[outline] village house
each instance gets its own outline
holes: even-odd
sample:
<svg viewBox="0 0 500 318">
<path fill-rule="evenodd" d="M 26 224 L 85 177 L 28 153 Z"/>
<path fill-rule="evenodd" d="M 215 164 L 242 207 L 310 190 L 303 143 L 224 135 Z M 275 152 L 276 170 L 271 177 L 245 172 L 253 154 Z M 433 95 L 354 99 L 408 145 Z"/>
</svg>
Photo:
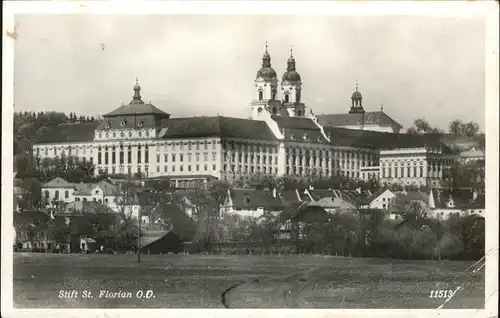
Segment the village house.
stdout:
<svg viewBox="0 0 500 318">
<path fill-rule="evenodd" d="M 68 203 L 82 201 L 92 201 L 102 203 L 114 210 L 117 210 L 117 202 L 119 195 L 119 190 L 113 185 L 104 181 L 97 183 L 71 183 L 59 177 L 57 177 L 42 185 L 42 190 L 43 198 L 48 202 L 48 206 L 52 206 L 59 203 Z"/>
</svg>

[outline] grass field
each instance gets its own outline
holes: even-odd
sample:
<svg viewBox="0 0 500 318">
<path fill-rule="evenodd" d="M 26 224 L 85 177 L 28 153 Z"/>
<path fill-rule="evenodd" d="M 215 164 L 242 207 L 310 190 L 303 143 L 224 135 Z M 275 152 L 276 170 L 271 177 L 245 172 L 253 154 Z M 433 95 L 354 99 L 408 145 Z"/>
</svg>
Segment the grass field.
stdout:
<svg viewBox="0 0 500 318">
<path fill-rule="evenodd" d="M 197 255 L 179 256 L 143 255 L 139 265 L 135 255 L 28 254 L 17 252 L 14 256 L 14 307 L 19 308 L 222 308 L 326 308 L 424 308 L 434 309 L 444 303 L 445 299 L 429 298 L 431 290 L 454 290 L 459 286 L 464 286 L 444 308 L 484 308 L 484 270 L 471 278 L 464 272 L 473 262 L 412 261 L 304 256 L 209 256 Z M 112 293 L 121 291 L 132 294 L 132 298 L 99 298 L 100 290 L 106 290 Z M 60 290 L 80 292 L 75 298 L 59 298 Z M 137 298 L 135 293 L 150 290 L 155 294 L 150 298 Z M 84 298 L 89 293 L 92 298 Z"/>
</svg>

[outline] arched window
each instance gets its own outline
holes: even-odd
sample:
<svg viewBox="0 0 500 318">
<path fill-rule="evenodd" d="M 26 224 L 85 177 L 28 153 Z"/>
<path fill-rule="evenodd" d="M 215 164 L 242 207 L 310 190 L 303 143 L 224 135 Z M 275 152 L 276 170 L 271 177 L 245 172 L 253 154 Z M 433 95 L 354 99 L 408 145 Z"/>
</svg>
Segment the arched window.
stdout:
<svg viewBox="0 0 500 318">
<path fill-rule="evenodd" d="M 263 91 L 259 90 L 258 95 L 259 96 L 259 100 L 263 100 Z"/>
<path fill-rule="evenodd" d="M 65 197 L 66 199 L 69 198 L 69 191 L 67 190 L 65 190 Z"/>
<path fill-rule="evenodd" d="M 272 111 L 273 115 L 276 115 L 277 113 L 277 107 L 273 107 Z"/>
<path fill-rule="evenodd" d="M 296 102 L 300 102 L 301 96 L 301 92 L 302 91 L 298 90 L 296 92 Z"/>
<path fill-rule="evenodd" d="M 302 116 L 302 111 L 300 110 L 297 111 L 297 116 L 300 116 L 298 117 Z"/>
<path fill-rule="evenodd" d="M 120 155 L 119 160 L 120 164 L 124 164 L 124 148 L 122 143 L 120 146 L 120 153 L 119 157 Z"/>
<path fill-rule="evenodd" d="M 49 199 L 49 191 L 47 190 L 44 191 L 45 195 L 45 198 L 48 199 Z"/>
<path fill-rule="evenodd" d="M 288 93 L 284 95 L 284 102 L 287 103 L 289 102 L 289 94 Z"/>
<path fill-rule="evenodd" d="M 112 151 L 111 149 L 112 153 L 111 153 L 112 155 L 112 163 L 113 165 L 116 164 L 116 147 L 114 146 L 112 146 Z"/>
<path fill-rule="evenodd" d="M 128 164 L 131 164 L 132 154 L 132 148 L 129 144 L 128 149 L 128 156 L 127 154 L 128 158 L 127 156 L 128 162 Z"/>
<path fill-rule="evenodd" d="M 59 199 L 59 190 L 56 190 L 55 192 L 54 199 L 57 200 Z"/>
<path fill-rule="evenodd" d="M 276 99 L 277 91 L 274 87 L 272 90 L 272 99 L 275 100 Z"/>
</svg>

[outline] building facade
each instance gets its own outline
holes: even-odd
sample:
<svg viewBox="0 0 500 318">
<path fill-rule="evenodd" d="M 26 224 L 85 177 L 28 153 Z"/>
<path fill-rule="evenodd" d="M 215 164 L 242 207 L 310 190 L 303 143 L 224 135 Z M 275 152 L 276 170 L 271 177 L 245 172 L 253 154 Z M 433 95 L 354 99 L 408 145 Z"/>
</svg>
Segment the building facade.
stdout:
<svg viewBox="0 0 500 318">
<path fill-rule="evenodd" d="M 169 177 L 177 186 L 187 186 L 215 178 L 231 181 L 245 179 L 255 175 L 292 176 L 339 176 L 362 179 L 368 167 L 374 172 L 380 165 L 380 150 L 385 144 L 381 139 L 394 134 L 392 127 L 384 136 L 374 131 L 361 129 L 347 125 L 347 129 L 322 124 L 302 99 L 302 79 L 297 71 L 295 59 L 291 53 L 287 63 L 287 69 L 279 83 L 276 71 L 271 66 L 271 57 L 266 48 L 262 60 L 262 66 L 258 71 L 254 82 L 256 98 L 250 102 L 252 119 L 235 118 L 220 116 L 175 118 L 153 105 L 142 100 L 141 89 L 136 79 L 131 102 L 103 115 L 100 123 L 77 123 L 61 125 L 34 145 L 34 153 L 43 159 L 61 156 L 73 156 L 93 163 L 97 173 L 120 174 L 140 174 L 147 178 Z M 356 90 L 352 97 L 353 104 L 349 116 L 374 116 L 364 112 L 361 93 Z M 379 172 L 378 177 L 397 179 L 397 175 L 385 176 Z M 363 125 L 369 127 L 369 121 L 363 121 Z M 391 121 L 389 126 L 400 127 Z M 384 152 L 384 159 L 390 154 Z M 398 140 L 396 144 L 405 143 Z"/>
</svg>

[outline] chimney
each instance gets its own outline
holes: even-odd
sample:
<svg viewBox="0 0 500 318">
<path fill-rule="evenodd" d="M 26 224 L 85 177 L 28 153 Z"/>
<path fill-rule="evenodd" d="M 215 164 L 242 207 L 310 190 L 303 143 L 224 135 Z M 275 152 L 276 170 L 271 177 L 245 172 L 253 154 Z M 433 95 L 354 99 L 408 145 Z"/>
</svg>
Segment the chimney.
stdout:
<svg viewBox="0 0 500 318">
<path fill-rule="evenodd" d="M 276 198 L 277 194 L 276 192 L 276 188 L 273 188 L 272 192 L 273 198 Z"/>
</svg>

